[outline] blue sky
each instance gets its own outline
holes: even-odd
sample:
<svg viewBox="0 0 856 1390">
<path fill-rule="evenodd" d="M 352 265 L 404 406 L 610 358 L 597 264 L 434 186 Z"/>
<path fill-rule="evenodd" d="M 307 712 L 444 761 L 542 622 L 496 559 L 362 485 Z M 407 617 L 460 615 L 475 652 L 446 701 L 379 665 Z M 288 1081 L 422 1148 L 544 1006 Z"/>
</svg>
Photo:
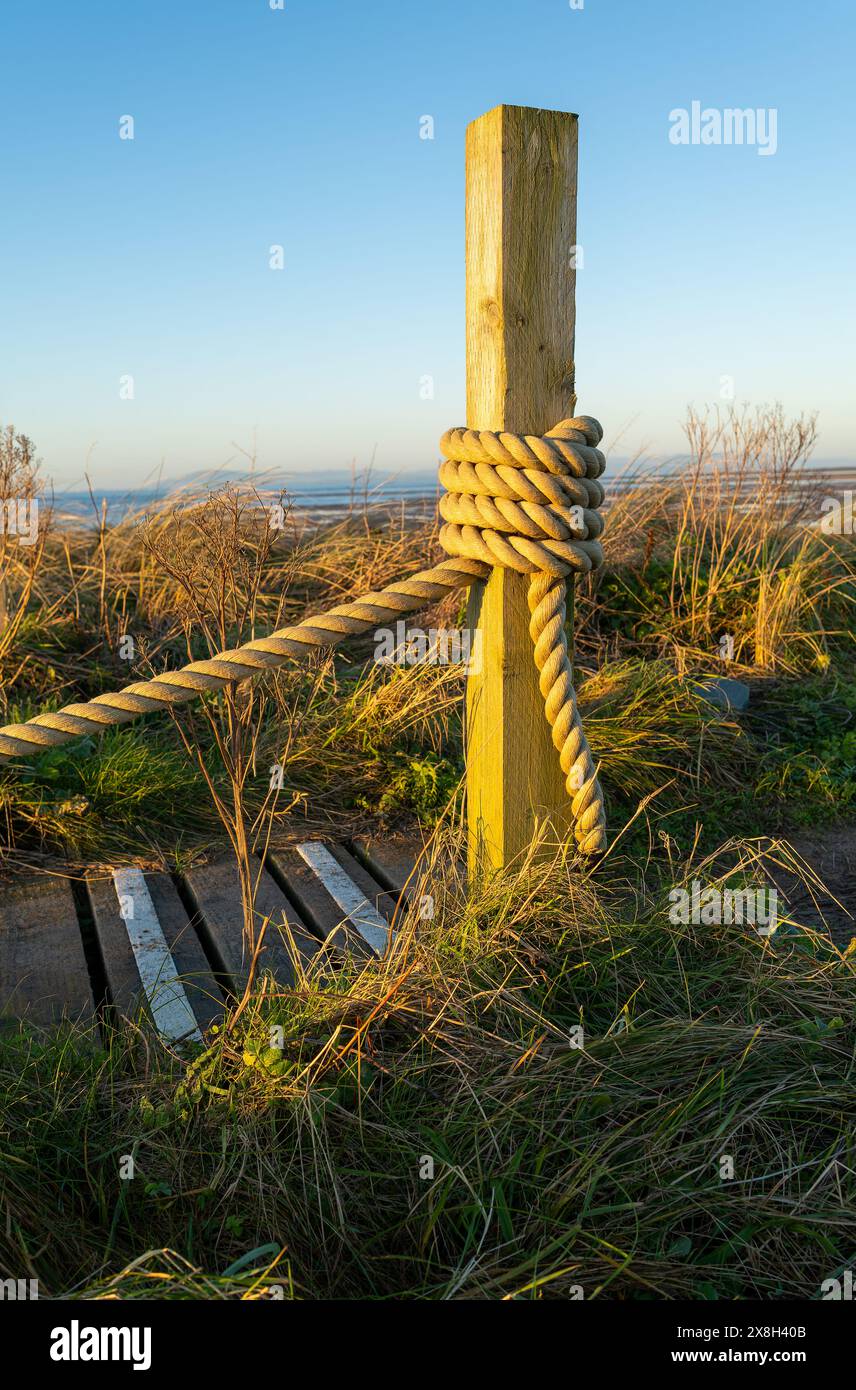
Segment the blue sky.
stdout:
<svg viewBox="0 0 856 1390">
<path fill-rule="evenodd" d="M 464 416 L 463 149 L 466 123 L 502 101 L 580 113 L 577 374 L 579 409 L 601 418 L 617 453 L 679 451 L 686 405 L 719 401 L 722 377 L 732 377 L 736 402 L 782 402 L 789 412 L 819 410 L 823 458 L 853 458 L 853 246 L 854 12 L 849 0 L 587 0 L 576 10 L 565 0 L 287 0 L 281 12 L 264 0 L 80 0 L 4 0 L 0 22 L 2 152 L 0 418 L 33 435 L 50 474 L 68 484 L 88 470 L 99 487 L 131 487 L 162 466 L 169 476 L 219 464 L 255 438 L 261 466 L 315 469 L 375 463 L 385 469 L 432 467 L 441 431 Z M 669 141 L 669 113 L 698 100 L 705 106 L 777 109 L 777 151 L 768 158 L 749 146 L 676 146 Z M 135 140 L 119 140 L 119 117 L 134 116 Z M 434 117 L 435 140 L 419 140 L 419 119 Z M 272 244 L 284 246 L 284 270 L 267 265 Z M 420 400 L 420 378 L 434 377 L 435 399 Z M 120 377 L 134 378 L 134 400 L 120 400 Z"/>
</svg>

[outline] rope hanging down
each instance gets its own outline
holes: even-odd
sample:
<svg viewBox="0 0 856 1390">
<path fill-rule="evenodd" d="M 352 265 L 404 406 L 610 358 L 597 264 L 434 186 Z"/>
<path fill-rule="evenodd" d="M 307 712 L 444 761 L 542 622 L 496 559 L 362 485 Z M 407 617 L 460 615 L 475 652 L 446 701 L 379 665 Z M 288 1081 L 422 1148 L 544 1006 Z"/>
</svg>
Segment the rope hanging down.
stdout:
<svg viewBox="0 0 856 1390">
<path fill-rule="evenodd" d="M 448 431 L 440 443 L 447 460 L 440 467 L 440 481 L 447 490 L 439 504 L 445 524 L 439 537 L 448 554 L 531 574 L 528 593 L 531 634 L 541 693 L 571 800 L 575 835 L 580 853 L 593 854 L 607 847 L 603 796 L 579 714 L 565 632 L 567 576 L 587 572 L 602 563 L 600 506 L 605 494 L 598 479 L 606 464 L 597 446 L 603 437 L 600 424 L 591 417 L 579 417 L 561 422 L 544 437 L 459 429 Z"/>
<path fill-rule="evenodd" d="M 604 494 L 598 479 L 606 463 L 597 446 L 603 436 L 600 424 L 589 416 L 560 422 L 546 437 L 455 429 L 443 435 L 440 480 L 447 491 L 439 503 L 444 522 L 439 538 L 449 557 L 436 567 L 227 652 L 52 712 L 0 729 L 0 763 L 21 758 L 192 699 L 306 655 L 311 649 L 329 647 L 420 610 L 453 590 L 487 578 L 493 565 L 531 574 L 528 597 L 530 628 L 545 708 L 571 800 L 577 844 L 581 853 L 595 853 L 606 847 L 604 800 L 578 712 L 564 627 L 567 578 L 602 564 L 600 507 Z"/>
</svg>

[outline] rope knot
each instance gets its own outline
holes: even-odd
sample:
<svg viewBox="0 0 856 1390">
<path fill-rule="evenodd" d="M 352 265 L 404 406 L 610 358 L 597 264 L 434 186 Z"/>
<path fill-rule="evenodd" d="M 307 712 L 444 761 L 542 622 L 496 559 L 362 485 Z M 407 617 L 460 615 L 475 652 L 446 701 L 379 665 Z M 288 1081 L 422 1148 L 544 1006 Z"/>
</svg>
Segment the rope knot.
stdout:
<svg viewBox="0 0 856 1390">
<path fill-rule="evenodd" d="M 603 796 L 592 755 L 584 734 L 573 684 L 566 629 L 567 579 L 601 566 L 604 555 L 599 541 L 604 522 L 598 510 L 605 497 L 599 478 L 606 464 L 598 447 L 604 432 L 593 417 L 581 416 L 562 421 L 544 436 L 456 428 L 445 432 L 439 445 L 444 456 L 438 475 L 445 491 L 438 504 L 444 521 L 439 541 L 449 555 L 529 574 L 530 629 L 541 691 L 571 802 L 575 836 L 580 853 L 595 854 L 607 847 Z"/>
<path fill-rule="evenodd" d="M 587 572 L 603 563 L 603 553 L 598 540 L 604 525 L 598 510 L 605 497 L 599 480 L 606 462 L 597 446 L 603 437 L 599 422 L 586 416 L 564 420 L 545 436 L 453 428 L 445 433 L 439 446 L 445 457 L 438 474 L 445 491 L 439 505 L 444 522 L 439 539 L 446 553 L 526 573 L 548 573 L 560 576 Z"/>
</svg>

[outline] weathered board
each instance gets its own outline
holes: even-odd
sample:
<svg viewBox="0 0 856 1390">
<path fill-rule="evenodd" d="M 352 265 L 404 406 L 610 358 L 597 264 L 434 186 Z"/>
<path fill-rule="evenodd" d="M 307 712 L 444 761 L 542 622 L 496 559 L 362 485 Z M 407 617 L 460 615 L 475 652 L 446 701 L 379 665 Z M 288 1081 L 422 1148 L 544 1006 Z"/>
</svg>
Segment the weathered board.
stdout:
<svg viewBox="0 0 856 1390">
<path fill-rule="evenodd" d="M 184 876 L 187 887 L 210 939 L 222 971 L 229 977 L 236 992 L 241 992 L 246 986 L 250 962 L 243 942 L 243 919 L 238 873 L 233 859 L 223 857 L 213 863 L 189 872 Z M 254 905 L 256 938 L 268 921 L 259 956 L 258 973 L 270 972 L 283 987 L 294 987 L 301 968 L 309 965 L 321 946 L 318 940 L 309 932 L 281 889 L 267 870 L 261 868 Z"/>
<path fill-rule="evenodd" d="M 202 1036 L 223 1011 L 225 996 L 242 992 L 248 974 L 238 876 L 233 860 L 225 857 L 181 875 L 145 874 L 133 868 L 91 874 L 77 900 L 66 880 L 30 883 L 0 892 L 0 1019 L 24 1019 L 48 1027 L 66 1018 L 92 1018 L 104 1004 L 116 1015 L 133 1018 L 146 1011 L 167 1043 Z M 282 988 L 294 988 L 304 968 L 323 969 L 323 962 L 382 955 L 390 943 L 404 885 L 421 847 L 396 837 L 347 847 L 315 840 L 270 853 L 266 869 L 257 862 L 256 931 L 269 920 L 260 956 L 260 972 L 270 972 Z"/>
<path fill-rule="evenodd" d="M 420 848 L 413 838 L 398 834 L 381 836 L 356 837 L 353 843 L 355 854 L 360 864 L 397 899 L 403 894 L 409 899 L 416 891 Z"/>
<path fill-rule="evenodd" d="M 370 947 L 320 878 L 295 848 L 271 850 L 269 858 L 279 877 L 288 884 L 290 892 L 302 917 L 330 950 L 365 959 L 370 953 Z"/>
<path fill-rule="evenodd" d="M 148 888 L 159 920 L 170 947 L 178 972 L 188 993 L 194 1013 L 203 1031 L 223 1014 L 223 997 L 197 933 L 191 925 L 187 912 L 175 886 L 170 877 L 164 874 L 147 875 Z"/>
<path fill-rule="evenodd" d="M 198 1025 L 203 1031 L 223 1013 L 223 998 L 197 934 L 192 928 L 178 892 L 167 874 L 145 875 L 146 886 L 174 965 L 175 974 L 180 980 Z M 108 983 L 110 1001 L 119 1013 L 132 1018 L 147 1001 L 127 922 L 123 916 L 115 883 L 112 878 L 88 879 L 87 885 L 94 922 Z"/>
<path fill-rule="evenodd" d="M 391 922 L 395 916 L 399 894 L 389 892 L 377 877 L 372 875 L 356 856 L 343 846 L 331 842 L 326 848 L 352 882 L 358 886 L 365 895 L 368 902 L 384 917 Z"/>
<path fill-rule="evenodd" d="M 63 1019 L 80 1020 L 92 1018 L 94 1011 L 94 1002 L 87 963 L 73 895 L 67 881 L 50 881 L 3 891 L 0 897 L 0 1018 L 23 1018 L 36 1025 L 55 1025 Z"/>
</svg>

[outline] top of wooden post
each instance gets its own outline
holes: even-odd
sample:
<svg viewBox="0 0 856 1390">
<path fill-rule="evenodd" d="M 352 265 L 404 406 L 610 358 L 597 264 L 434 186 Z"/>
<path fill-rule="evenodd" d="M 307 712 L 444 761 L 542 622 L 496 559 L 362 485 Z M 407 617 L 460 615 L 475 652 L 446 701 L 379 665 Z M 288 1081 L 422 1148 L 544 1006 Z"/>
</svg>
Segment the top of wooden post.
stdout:
<svg viewBox="0 0 856 1390">
<path fill-rule="evenodd" d="M 578 117 L 574 114 L 501 104 L 468 125 L 466 137 L 467 181 L 467 422 L 471 428 L 543 433 L 574 411 L 574 329 L 576 209 Z"/>
</svg>

